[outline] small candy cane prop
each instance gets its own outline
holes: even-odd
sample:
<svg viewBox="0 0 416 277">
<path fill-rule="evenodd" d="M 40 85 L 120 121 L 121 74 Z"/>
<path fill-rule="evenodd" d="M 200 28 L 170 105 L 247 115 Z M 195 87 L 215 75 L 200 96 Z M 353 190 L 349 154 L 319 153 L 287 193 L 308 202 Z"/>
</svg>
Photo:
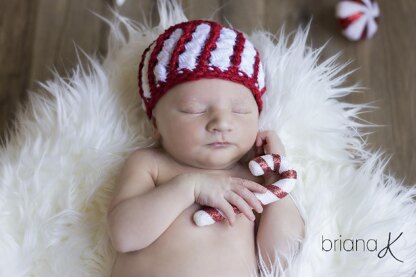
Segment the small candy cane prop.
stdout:
<svg viewBox="0 0 416 277">
<path fill-rule="evenodd" d="M 273 184 L 266 186 L 268 192 L 264 193 L 254 193 L 258 200 L 264 205 L 277 201 L 285 197 L 295 186 L 297 179 L 297 173 L 289 164 L 286 158 L 277 154 L 269 154 L 257 157 L 249 162 L 249 168 L 251 173 L 255 176 L 267 175 L 273 173 L 277 173 L 280 178 Z M 197 226 L 206 226 L 225 219 L 224 214 L 218 209 L 206 206 L 204 208 L 194 213 L 193 219 Z M 236 214 L 242 213 L 237 207 L 233 206 L 233 209 Z"/>
</svg>

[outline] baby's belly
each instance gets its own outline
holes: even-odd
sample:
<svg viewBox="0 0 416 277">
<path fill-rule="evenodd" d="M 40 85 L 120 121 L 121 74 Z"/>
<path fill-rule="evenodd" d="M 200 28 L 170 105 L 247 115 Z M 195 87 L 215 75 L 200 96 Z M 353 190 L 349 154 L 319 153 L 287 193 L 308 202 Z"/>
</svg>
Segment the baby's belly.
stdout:
<svg viewBox="0 0 416 277">
<path fill-rule="evenodd" d="M 121 254 L 118 255 L 112 276 L 116 277 L 143 276 L 147 277 L 172 276 L 237 276 L 241 277 L 255 276 L 257 271 L 255 251 L 254 222 L 249 221 L 243 214 L 238 214 L 235 224 L 231 227 L 226 220 L 214 224 L 210 226 L 198 227 L 192 222 L 192 216 L 201 206 L 197 204 L 193 204 L 180 215 L 159 238 L 146 248 L 139 251 Z"/>
</svg>

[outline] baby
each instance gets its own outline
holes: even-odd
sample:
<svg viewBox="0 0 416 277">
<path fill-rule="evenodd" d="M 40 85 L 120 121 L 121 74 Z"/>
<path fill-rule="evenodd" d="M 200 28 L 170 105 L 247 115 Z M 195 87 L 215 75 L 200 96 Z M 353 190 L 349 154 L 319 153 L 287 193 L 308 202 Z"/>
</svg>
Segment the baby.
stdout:
<svg viewBox="0 0 416 277">
<path fill-rule="evenodd" d="M 240 31 L 224 27 L 214 21 L 194 20 L 172 26 L 157 38 L 143 53 L 139 71 L 139 89 L 144 108 L 153 125 L 158 146 L 134 151 L 126 161 L 120 173 L 117 190 L 108 213 L 109 232 L 112 245 L 119 252 L 111 276 L 239 276 L 254 276 L 258 274 L 258 253 L 271 259 L 266 265 L 271 266 L 275 258 L 275 247 L 281 253 L 285 253 L 290 245 L 290 239 L 303 237 L 304 223 L 291 197 L 287 197 L 263 207 L 253 193 L 266 193 L 265 185 L 276 182 L 276 176 L 255 177 L 249 172 L 247 162 L 257 156 L 272 153 L 285 155 L 285 150 L 278 136 L 272 131 L 258 132 L 258 121 L 262 106 L 261 96 L 266 91 L 263 69 L 258 52 Z M 205 205 L 216 208 L 222 211 L 227 219 L 209 226 L 199 227 L 193 222 L 193 214 Z M 235 215 L 232 205 L 243 213 Z"/>
</svg>

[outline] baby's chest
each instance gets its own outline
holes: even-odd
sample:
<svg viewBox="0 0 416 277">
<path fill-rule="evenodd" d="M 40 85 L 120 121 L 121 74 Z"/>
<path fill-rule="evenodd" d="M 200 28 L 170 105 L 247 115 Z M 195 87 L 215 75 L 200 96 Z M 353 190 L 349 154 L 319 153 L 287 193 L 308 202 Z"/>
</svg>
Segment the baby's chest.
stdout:
<svg viewBox="0 0 416 277">
<path fill-rule="evenodd" d="M 189 167 L 178 166 L 177 164 L 169 163 L 160 163 L 158 170 L 158 176 L 156 181 L 156 185 L 162 184 L 169 181 L 178 175 L 188 173 L 196 173 L 209 174 L 213 174 L 213 172 L 208 170 L 200 169 Z M 264 182 L 262 177 L 252 175 L 248 168 L 240 165 L 233 170 L 223 170 L 219 172 L 220 174 L 233 177 L 250 180 L 257 183 L 262 184 Z M 218 175 L 218 172 L 214 173 Z"/>
</svg>

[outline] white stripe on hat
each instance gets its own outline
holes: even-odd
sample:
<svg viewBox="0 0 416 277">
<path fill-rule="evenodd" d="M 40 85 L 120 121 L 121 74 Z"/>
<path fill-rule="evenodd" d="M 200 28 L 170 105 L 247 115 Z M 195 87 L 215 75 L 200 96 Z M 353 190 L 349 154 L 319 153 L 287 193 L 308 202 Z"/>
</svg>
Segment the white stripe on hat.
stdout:
<svg viewBox="0 0 416 277">
<path fill-rule="evenodd" d="M 192 39 L 185 45 L 185 50 L 179 57 L 179 63 L 178 70 L 186 68 L 193 71 L 196 67 L 196 61 L 200 54 L 203 48 L 211 30 L 211 26 L 205 23 L 198 25 L 192 35 Z"/>
<path fill-rule="evenodd" d="M 144 61 L 144 65 L 142 69 L 142 74 L 141 79 L 143 92 L 143 96 L 148 99 L 152 98 L 151 97 L 150 89 L 148 79 L 148 66 L 150 57 L 156 44 L 157 43 L 153 43 L 146 54 Z"/>
<path fill-rule="evenodd" d="M 241 56 L 241 62 L 238 69 L 244 72 L 250 77 L 252 77 L 254 70 L 255 59 L 256 53 L 255 49 L 253 45 L 250 41 L 246 39 L 244 45 L 244 49 Z"/>
<path fill-rule="evenodd" d="M 259 90 L 262 90 L 264 88 L 265 84 L 265 75 L 263 66 L 261 62 L 259 62 L 259 68 L 257 80 L 258 80 Z"/>
<path fill-rule="evenodd" d="M 236 32 L 228 28 L 224 27 L 220 30 L 220 35 L 216 43 L 216 48 L 211 53 L 209 65 L 218 67 L 222 71 L 226 71 L 230 65 L 231 62 L 230 59 L 233 54 L 237 36 Z"/>
<path fill-rule="evenodd" d="M 167 77 L 167 72 L 169 64 L 173 50 L 174 49 L 177 42 L 182 35 L 183 31 L 181 28 L 178 28 L 170 35 L 168 39 L 165 40 L 162 48 L 157 57 L 157 63 L 154 69 L 155 81 L 157 85 L 157 82 L 161 81 L 165 82 Z"/>
</svg>

